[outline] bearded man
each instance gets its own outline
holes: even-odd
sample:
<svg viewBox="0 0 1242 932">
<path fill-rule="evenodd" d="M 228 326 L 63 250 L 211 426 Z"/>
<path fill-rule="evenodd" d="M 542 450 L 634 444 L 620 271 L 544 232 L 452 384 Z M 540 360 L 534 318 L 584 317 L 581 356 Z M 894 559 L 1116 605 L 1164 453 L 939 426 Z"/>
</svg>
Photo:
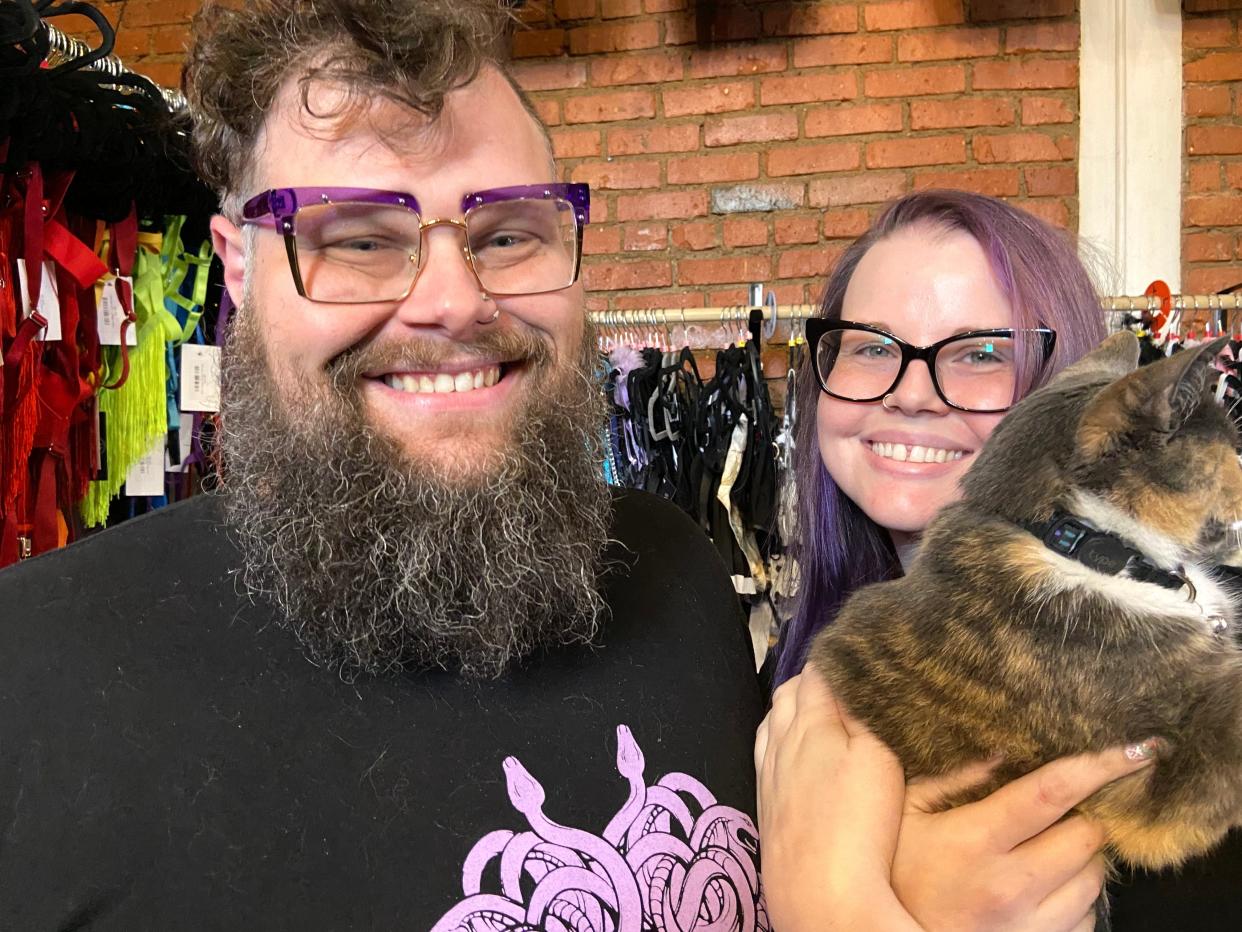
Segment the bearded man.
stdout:
<svg viewBox="0 0 1242 932">
<path fill-rule="evenodd" d="M 648 495 L 611 493 L 601 481 L 601 405 L 578 271 L 591 198 L 584 185 L 557 183 L 547 135 L 508 77 L 497 52 L 505 23 L 493 0 L 253 0 L 234 10 L 211 5 L 198 19 L 187 71 L 201 171 L 223 198 L 211 230 L 237 310 L 224 352 L 221 489 L 10 569 L 0 580 L 0 796 L 8 813 L 0 858 L 0 911 L 9 929 L 633 929 L 718 920 L 736 929 L 766 926 L 756 870 L 751 751 L 761 703 L 732 589 L 710 545 L 678 510 Z"/>
</svg>

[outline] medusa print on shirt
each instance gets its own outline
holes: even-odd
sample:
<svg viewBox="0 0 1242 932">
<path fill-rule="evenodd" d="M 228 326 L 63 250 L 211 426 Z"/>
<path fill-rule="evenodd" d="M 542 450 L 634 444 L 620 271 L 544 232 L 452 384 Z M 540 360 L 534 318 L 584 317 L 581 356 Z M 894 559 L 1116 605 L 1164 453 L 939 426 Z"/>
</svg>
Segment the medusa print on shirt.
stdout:
<svg viewBox="0 0 1242 932">
<path fill-rule="evenodd" d="M 617 770 L 631 785 L 627 800 L 601 833 L 557 824 L 543 815 L 544 789 L 515 757 L 503 762 L 509 799 L 530 827 L 523 831 L 497 830 L 481 838 L 467 856 L 463 870 L 463 899 L 437 922 L 431 932 L 499 932 L 503 930 L 554 930 L 558 932 L 681 932 L 705 928 L 733 932 L 770 932 L 760 891 L 757 832 L 750 816 L 719 803 L 700 781 L 681 773 L 669 773 L 650 786 L 645 783 L 645 759 L 628 726 L 618 726 Z"/>
</svg>

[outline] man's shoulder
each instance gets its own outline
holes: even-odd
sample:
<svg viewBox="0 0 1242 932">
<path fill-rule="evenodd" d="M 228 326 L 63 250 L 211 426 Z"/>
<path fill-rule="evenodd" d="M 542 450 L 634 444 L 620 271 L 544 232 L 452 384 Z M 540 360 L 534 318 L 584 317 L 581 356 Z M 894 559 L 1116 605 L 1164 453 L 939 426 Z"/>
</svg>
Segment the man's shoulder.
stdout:
<svg viewBox="0 0 1242 932">
<path fill-rule="evenodd" d="M 614 540 L 630 550 L 640 549 L 686 553 L 688 557 L 696 559 L 711 559 L 724 570 L 707 535 L 686 513 L 669 501 L 646 491 L 614 487 L 610 490 L 612 495 L 613 513 L 611 534 Z"/>
</svg>

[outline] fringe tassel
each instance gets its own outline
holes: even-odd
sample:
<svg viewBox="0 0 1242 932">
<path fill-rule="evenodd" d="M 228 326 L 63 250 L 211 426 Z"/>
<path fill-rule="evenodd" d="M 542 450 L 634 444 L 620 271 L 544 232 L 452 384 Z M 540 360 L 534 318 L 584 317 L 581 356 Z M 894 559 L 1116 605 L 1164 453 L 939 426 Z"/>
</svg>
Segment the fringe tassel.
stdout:
<svg viewBox="0 0 1242 932">
<path fill-rule="evenodd" d="M 3 490 L 3 507 L 0 512 L 7 515 L 15 507 L 18 497 L 29 485 L 28 468 L 33 447 L 38 416 L 37 356 L 44 347 L 38 340 L 32 340 L 21 360 L 17 375 L 17 393 L 21 400 L 12 411 L 7 412 L 8 429 L 4 438 L 3 473 L 0 477 L 0 486 Z"/>
</svg>

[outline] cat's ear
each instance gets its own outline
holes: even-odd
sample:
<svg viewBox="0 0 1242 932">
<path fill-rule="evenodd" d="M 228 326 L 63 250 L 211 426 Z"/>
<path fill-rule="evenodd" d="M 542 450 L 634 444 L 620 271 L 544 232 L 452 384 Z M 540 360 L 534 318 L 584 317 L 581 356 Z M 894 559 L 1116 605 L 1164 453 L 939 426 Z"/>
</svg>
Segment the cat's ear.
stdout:
<svg viewBox="0 0 1242 932">
<path fill-rule="evenodd" d="M 1079 423 L 1075 442 L 1080 454 L 1090 460 L 1097 459 L 1122 447 L 1129 439 L 1143 432 L 1167 437 L 1176 432 L 1202 402 L 1213 361 L 1227 342 L 1227 336 L 1210 343 L 1180 352 L 1132 372 L 1109 385 L 1092 400 Z"/>
<path fill-rule="evenodd" d="M 1053 380 L 1053 384 L 1064 381 L 1070 381 L 1084 376 L 1096 379 L 1117 379 L 1137 369 L 1140 351 L 1137 338 L 1131 331 L 1123 330 L 1108 337 L 1092 351 L 1060 372 Z"/>
</svg>

